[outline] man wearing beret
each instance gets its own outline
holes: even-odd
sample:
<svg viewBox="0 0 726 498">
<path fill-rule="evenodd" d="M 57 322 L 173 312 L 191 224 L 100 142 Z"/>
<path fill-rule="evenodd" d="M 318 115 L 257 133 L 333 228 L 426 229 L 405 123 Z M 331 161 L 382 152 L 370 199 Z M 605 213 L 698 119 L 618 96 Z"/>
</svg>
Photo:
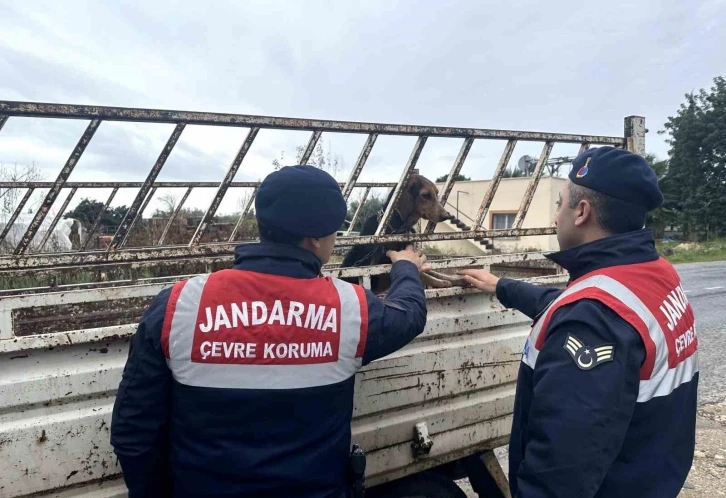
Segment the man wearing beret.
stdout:
<svg viewBox="0 0 726 498">
<path fill-rule="evenodd" d="M 346 496 L 355 374 L 361 366 L 398 350 L 422 332 L 426 321 L 425 293 L 418 272 L 426 269 L 424 257 L 411 249 L 387 254 L 393 262 L 390 290 L 385 301 L 376 298 L 369 290 L 337 279 L 320 277 L 321 267 L 331 257 L 337 233 L 346 218 L 347 206 L 337 182 L 328 174 L 311 166 L 292 166 L 270 174 L 259 187 L 255 205 L 261 243 L 237 246 L 234 268 L 185 280 L 160 293 L 145 313 L 134 336 L 113 411 L 111 440 L 123 471 L 130 498 L 175 497 L 268 497 L 341 498 Z"/>
<path fill-rule="evenodd" d="M 643 157 L 611 146 L 588 150 L 574 160 L 571 173 L 560 194 L 556 226 L 560 251 L 547 257 L 571 273 L 567 289 L 545 288 L 494 276 L 483 270 L 464 270 L 467 280 L 478 288 L 496 294 L 502 305 L 519 310 L 533 319 L 533 326 L 524 348 L 519 373 L 509 451 L 511 492 L 515 498 L 676 498 L 689 472 L 694 452 L 698 373 L 697 344 L 694 316 L 675 269 L 657 254 L 652 233 L 644 228 L 647 213 L 664 202 L 655 175 Z"/>
</svg>

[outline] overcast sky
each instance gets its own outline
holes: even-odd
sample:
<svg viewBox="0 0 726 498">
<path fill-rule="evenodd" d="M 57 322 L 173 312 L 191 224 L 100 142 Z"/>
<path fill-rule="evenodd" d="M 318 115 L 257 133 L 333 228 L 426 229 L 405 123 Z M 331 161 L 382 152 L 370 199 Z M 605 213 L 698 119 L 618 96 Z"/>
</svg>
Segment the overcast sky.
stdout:
<svg viewBox="0 0 726 498">
<path fill-rule="evenodd" d="M 726 0 L 629 1 L 512 1 L 508 2 L 442 1 L 213 1 L 72 1 L 0 0 L 0 99 L 272 115 L 313 118 L 561 132 L 622 136 L 625 115 L 646 116 L 647 150 L 666 157 L 665 137 L 657 135 L 668 115 L 674 115 L 686 92 L 709 86 L 714 76 L 726 74 Z M 103 123 L 74 174 L 72 180 L 142 180 L 174 126 Z M 52 181 L 88 123 L 11 118 L 0 134 L 0 163 L 37 163 Z M 159 179 L 220 181 L 246 133 L 244 129 L 188 127 Z M 236 180 L 258 180 L 271 170 L 270 162 L 284 150 L 289 160 L 308 133 L 261 131 Z M 415 140 L 412 136 L 378 140 L 363 179 L 396 180 Z M 430 140 L 420 161 L 421 172 L 432 178 L 448 171 L 462 140 Z M 489 177 L 504 143 L 479 141 L 472 150 L 463 172 L 477 180 Z M 365 136 L 324 136 L 324 143 L 350 167 L 354 163 Z M 542 144 L 519 144 L 512 158 L 538 154 Z M 573 154 L 577 147 L 557 145 L 552 155 Z M 190 204 L 205 204 L 203 192 L 190 200 Z M 130 202 L 133 193 L 118 196 L 119 202 Z"/>
</svg>

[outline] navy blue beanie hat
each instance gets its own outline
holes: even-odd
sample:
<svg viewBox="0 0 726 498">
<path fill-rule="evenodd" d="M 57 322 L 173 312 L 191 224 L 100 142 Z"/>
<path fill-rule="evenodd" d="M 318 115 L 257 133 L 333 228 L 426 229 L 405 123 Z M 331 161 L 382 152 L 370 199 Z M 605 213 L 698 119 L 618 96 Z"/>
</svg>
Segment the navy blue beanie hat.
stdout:
<svg viewBox="0 0 726 498">
<path fill-rule="evenodd" d="M 347 205 L 337 182 L 332 176 L 318 168 L 306 165 L 297 165 L 282 168 L 270 174 L 261 182 L 255 201 L 256 216 L 259 223 L 269 227 L 274 227 L 296 236 L 317 238 L 327 236 L 339 230 L 344 223 L 347 212 Z"/>
<path fill-rule="evenodd" d="M 576 157 L 573 162 L 573 166 L 569 174 L 569 179 L 575 184 L 586 187 L 610 197 L 618 199 L 645 208 L 648 212 L 663 205 L 664 199 L 658 185 L 658 179 L 646 160 L 641 156 L 626 150 L 610 147 L 600 147 L 588 150 Z"/>
</svg>

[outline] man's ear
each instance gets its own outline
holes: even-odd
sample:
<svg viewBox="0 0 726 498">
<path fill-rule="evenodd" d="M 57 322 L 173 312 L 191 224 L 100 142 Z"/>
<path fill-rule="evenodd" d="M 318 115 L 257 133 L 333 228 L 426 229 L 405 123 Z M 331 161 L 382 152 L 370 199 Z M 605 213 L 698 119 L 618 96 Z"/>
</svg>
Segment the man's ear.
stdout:
<svg viewBox="0 0 726 498">
<path fill-rule="evenodd" d="M 575 218 L 574 222 L 575 226 L 582 226 L 590 220 L 594 215 L 591 203 L 584 199 L 579 202 L 575 208 Z"/>
</svg>

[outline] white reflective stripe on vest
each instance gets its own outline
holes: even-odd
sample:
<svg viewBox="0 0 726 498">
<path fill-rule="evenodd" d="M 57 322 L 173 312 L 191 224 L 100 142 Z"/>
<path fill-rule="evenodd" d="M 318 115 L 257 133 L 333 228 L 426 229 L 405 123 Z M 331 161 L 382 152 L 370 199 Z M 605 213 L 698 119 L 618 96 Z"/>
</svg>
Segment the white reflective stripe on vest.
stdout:
<svg viewBox="0 0 726 498">
<path fill-rule="evenodd" d="M 594 275 L 568 288 L 547 308 L 550 309 L 562 300 L 571 295 L 586 288 L 594 287 L 606 292 L 632 310 L 647 326 L 649 335 L 655 346 L 655 358 L 653 372 L 650 379 L 640 381 L 638 402 L 645 402 L 655 397 L 666 396 L 682 384 L 690 381 L 698 370 L 698 356 L 697 352 L 670 370 L 668 362 L 668 348 L 665 334 L 657 320 L 643 302 L 627 287 L 613 278 L 603 275 Z M 549 310 L 542 315 L 533 328 L 528 339 L 529 350 L 527 356 L 523 357 L 523 361 L 534 370 L 539 352 L 535 346 L 542 329 L 545 317 L 549 314 Z"/>
<path fill-rule="evenodd" d="M 361 315 L 359 299 L 352 284 L 332 278 L 340 300 L 340 339 L 338 361 L 327 363 L 300 365 L 208 364 L 191 362 L 191 353 L 201 298 L 208 275 L 203 275 L 189 279 L 180 294 L 172 320 L 169 341 L 170 358 L 167 362 L 175 380 L 182 384 L 197 387 L 251 389 L 293 389 L 314 387 L 339 383 L 352 377 L 362 367 L 362 358 L 355 358 L 360 339 Z"/>
<path fill-rule="evenodd" d="M 567 288 L 554 300 L 550 304 L 534 325 L 527 340 L 528 342 L 528 354 L 521 360 L 533 369 L 535 368 L 536 362 L 539 354 L 539 350 L 535 348 L 544 323 L 545 318 L 547 317 L 551 308 L 568 296 L 583 289 L 590 287 L 596 287 L 598 276 L 594 276 L 586 279 L 578 283 Z"/>
</svg>

